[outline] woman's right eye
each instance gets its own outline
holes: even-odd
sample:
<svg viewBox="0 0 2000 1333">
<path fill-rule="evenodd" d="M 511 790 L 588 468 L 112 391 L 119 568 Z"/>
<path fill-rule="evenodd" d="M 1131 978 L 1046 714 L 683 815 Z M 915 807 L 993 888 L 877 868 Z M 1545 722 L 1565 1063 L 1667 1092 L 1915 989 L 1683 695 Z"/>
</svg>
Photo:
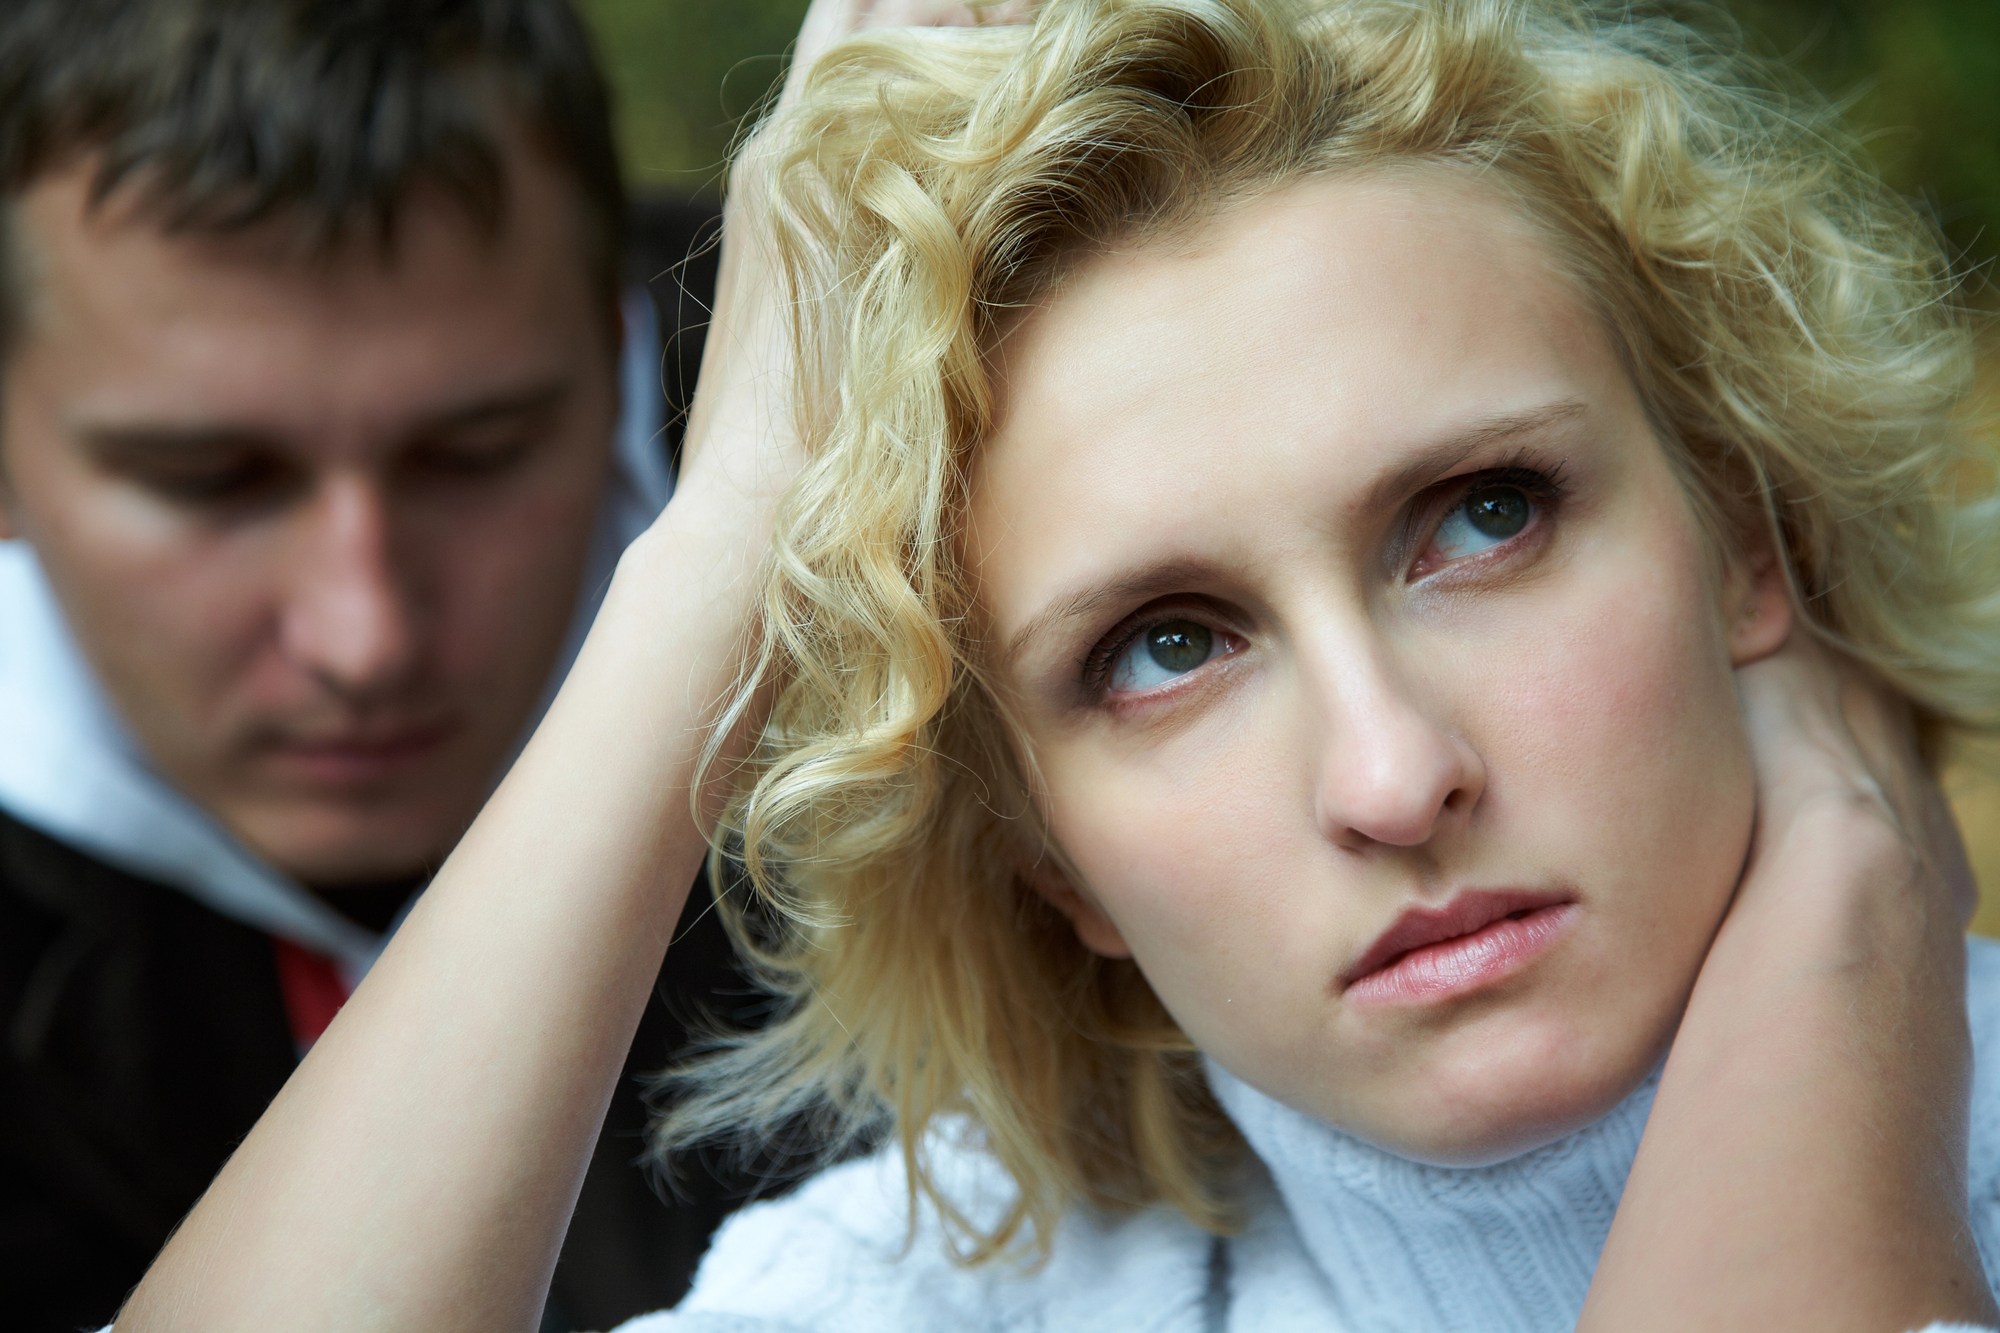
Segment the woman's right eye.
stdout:
<svg viewBox="0 0 2000 1333">
<path fill-rule="evenodd" d="M 1180 618 L 1157 622 L 1136 635 L 1115 655 L 1105 678 L 1107 688 L 1116 692 L 1140 692 L 1155 688 L 1192 671 L 1228 651 L 1227 638 L 1197 622 Z"/>
</svg>

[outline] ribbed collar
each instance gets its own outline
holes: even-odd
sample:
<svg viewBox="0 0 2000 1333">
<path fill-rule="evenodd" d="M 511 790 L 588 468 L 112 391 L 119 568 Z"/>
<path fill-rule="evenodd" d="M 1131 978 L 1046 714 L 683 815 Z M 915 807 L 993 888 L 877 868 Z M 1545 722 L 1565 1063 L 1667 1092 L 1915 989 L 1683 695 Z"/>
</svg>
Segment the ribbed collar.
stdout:
<svg viewBox="0 0 2000 1333">
<path fill-rule="evenodd" d="M 1400 1330 L 1534 1333 L 1573 1329 L 1638 1147 L 1658 1083 L 1655 1073 L 1604 1118 L 1566 1138 L 1501 1163 L 1481 1168 L 1447 1168 L 1415 1163 L 1362 1142 L 1257 1092 L 1210 1061 L 1208 1075 L 1220 1102 L 1270 1173 L 1299 1239 L 1330 1291 L 1334 1326 L 1383 1333 Z"/>
</svg>

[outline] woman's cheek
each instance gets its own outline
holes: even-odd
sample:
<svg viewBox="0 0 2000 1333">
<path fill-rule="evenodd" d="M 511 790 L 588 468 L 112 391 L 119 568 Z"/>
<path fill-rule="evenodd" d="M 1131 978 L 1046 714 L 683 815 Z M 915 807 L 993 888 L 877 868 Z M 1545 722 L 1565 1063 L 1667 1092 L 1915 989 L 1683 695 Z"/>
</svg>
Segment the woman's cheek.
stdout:
<svg viewBox="0 0 2000 1333">
<path fill-rule="evenodd" d="M 1496 803 L 1506 804 L 1517 834 L 1563 853 L 1584 892 L 1623 917 L 1641 917 L 1705 941 L 1734 883 L 1750 833 L 1754 792 L 1749 753 L 1723 635 L 1694 533 L 1668 533 L 1631 551 L 1629 560 L 1601 565 L 1535 616 L 1547 635 L 1539 647 L 1524 645 L 1510 672 L 1493 686 L 1505 703 L 1487 714 L 1494 721 L 1485 743 Z"/>
<path fill-rule="evenodd" d="M 1322 1000 L 1353 933 L 1351 885 L 1332 883 L 1312 820 L 1309 787 L 1297 771 L 1307 756 L 1297 750 L 1299 728 L 1272 726 L 1279 702 L 1266 697 L 1136 763 L 1131 756 L 1042 760 L 1051 795 L 1051 831 L 1121 933 L 1160 998 L 1191 1038 L 1208 1049 L 1229 1049 L 1253 1037 L 1264 1043 L 1283 1016 Z"/>
<path fill-rule="evenodd" d="M 1211 927 L 1241 905 L 1245 851 L 1242 787 L 1219 773 L 1215 755 L 1206 766 L 1218 781 L 1190 781 L 1160 773 L 1161 765 L 1092 765 L 1065 780 L 1052 780 L 1052 832 L 1097 899 L 1134 947 L 1182 951 L 1211 935 Z"/>
</svg>

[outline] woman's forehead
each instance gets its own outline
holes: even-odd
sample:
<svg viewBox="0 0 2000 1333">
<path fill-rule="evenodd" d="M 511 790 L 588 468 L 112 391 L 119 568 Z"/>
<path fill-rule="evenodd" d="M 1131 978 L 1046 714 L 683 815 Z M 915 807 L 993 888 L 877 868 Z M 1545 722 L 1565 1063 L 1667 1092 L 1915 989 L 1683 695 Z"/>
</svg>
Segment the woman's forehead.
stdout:
<svg viewBox="0 0 2000 1333">
<path fill-rule="evenodd" d="M 997 411 L 983 457 L 1005 452 L 1016 438 L 1108 408 L 1115 420 L 1129 417 L 1131 400 L 1167 401 L 1210 406 L 1209 415 L 1245 415 L 1245 389 L 1383 390 L 1447 371 L 1450 352 L 1484 347 L 1504 324 L 1510 341 L 1529 328 L 1597 342 L 1599 330 L 1573 298 L 1547 243 L 1511 198 L 1457 169 L 1431 168 L 1388 174 L 1311 178 L 1223 212 L 1177 243 L 1148 242 L 1102 252 L 1087 260 L 1049 297 L 1017 317 L 992 349 Z M 1221 383 L 1225 369 L 1240 379 Z"/>
<path fill-rule="evenodd" d="M 1122 519 L 1177 521 L 1191 514 L 1254 531 L 1271 479 L 1288 475 L 1317 488 L 1318 510 L 1334 518 L 1368 504 L 1382 481 L 1437 445 L 1506 423 L 1632 393 L 1601 322 L 1578 301 L 1541 235 L 1508 196 L 1462 171 L 1439 169 L 1306 180 L 1222 214 L 1192 244 L 1133 248 L 1096 257 L 1049 301 L 1023 318 L 996 352 L 997 425 L 973 461 L 968 556 L 986 584 L 1002 565 L 1048 565 Z"/>
</svg>

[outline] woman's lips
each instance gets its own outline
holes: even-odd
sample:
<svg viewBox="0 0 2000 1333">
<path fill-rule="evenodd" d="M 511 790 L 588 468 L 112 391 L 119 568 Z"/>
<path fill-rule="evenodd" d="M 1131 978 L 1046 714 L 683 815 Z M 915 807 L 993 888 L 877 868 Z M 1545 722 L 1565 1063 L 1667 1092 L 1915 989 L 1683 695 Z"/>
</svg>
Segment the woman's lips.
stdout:
<svg viewBox="0 0 2000 1333">
<path fill-rule="evenodd" d="M 1344 999 L 1366 1003 L 1424 1002 L 1467 993 L 1518 972 L 1560 934 L 1575 915 L 1575 900 L 1558 894 L 1517 891 L 1471 891 L 1458 896 L 1441 908 L 1414 908 L 1405 912 L 1339 980 Z"/>
</svg>

